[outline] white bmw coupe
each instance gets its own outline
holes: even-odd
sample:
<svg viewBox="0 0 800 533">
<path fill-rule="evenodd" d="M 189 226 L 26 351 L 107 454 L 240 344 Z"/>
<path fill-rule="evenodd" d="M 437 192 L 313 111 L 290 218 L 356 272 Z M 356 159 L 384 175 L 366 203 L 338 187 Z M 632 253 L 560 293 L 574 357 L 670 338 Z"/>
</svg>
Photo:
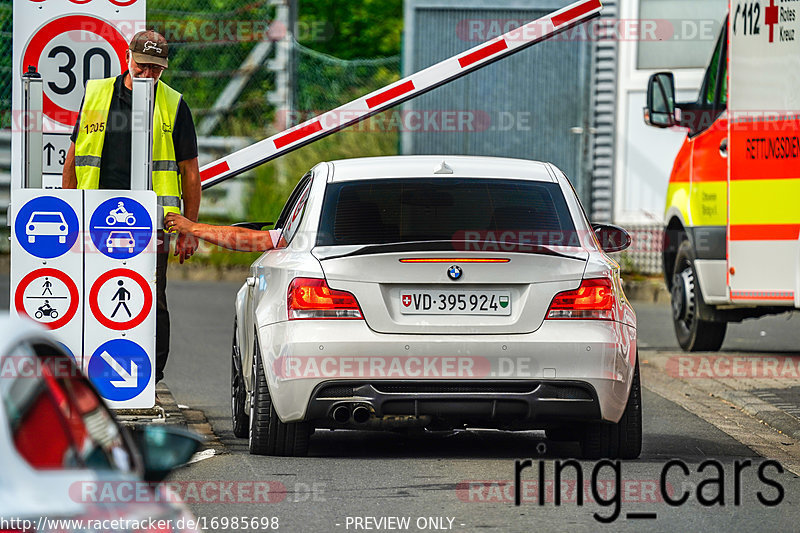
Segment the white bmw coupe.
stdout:
<svg viewBox="0 0 800 533">
<path fill-rule="evenodd" d="M 514 159 L 456 156 L 412 156 L 357 159 L 319 163 L 298 182 L 275 225 L 280 241 L 252 265 L 250 277 L 238 293 L 232 355 L 232 418 L 235 435 L 248 438 L 252 454 L 305 455 L 314 428 L 372 430 L 490 428 L 513 430 L 544 429 L 549 439 L 579 441 L 584 457 L 637 458 L 641 451 L 642 419 L 635 315 L 621 288 L 618 264 L 606 254 L 628 247 L 631 238 L 621 227 L 590 224 L 567 177 L 552 164 Z"/>
</svg>

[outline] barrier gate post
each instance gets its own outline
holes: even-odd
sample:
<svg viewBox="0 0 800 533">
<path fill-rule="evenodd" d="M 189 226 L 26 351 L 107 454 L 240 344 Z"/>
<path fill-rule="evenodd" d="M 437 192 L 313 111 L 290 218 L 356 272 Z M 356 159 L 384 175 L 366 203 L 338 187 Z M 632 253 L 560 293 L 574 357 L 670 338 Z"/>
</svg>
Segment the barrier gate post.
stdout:
<svg viewBox="0 0 800 533">
<path fill-rule="evenodd" d="M 22 186 L 26 188 L 42 188 L 43 136 L 43 90 L 42 77 L 33 66 L 29 66 L 27 72 L 23 73 L 23 111 L 21 119 L 23 130 L 23 148 L 22 161 L 24 161 Z"/>
</svg>

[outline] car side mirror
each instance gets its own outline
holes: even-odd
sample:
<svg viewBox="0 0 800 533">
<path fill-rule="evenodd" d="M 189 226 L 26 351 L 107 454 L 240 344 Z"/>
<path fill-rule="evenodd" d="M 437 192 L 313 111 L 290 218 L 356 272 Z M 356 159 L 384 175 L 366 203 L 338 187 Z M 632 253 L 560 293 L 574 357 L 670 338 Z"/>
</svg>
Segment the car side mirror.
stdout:
<svg viewBox="0 0 800 533">
<path fill-rule="evenodd" d="M 615 225 L 607 224 L 593 224 L 593 229 L 603 251 L 609 253 L 622 251 L 628 248 L 632 241 L 630 234 L 623 228 Z"/>
<path fill-rule="evenodd" d="M 203 438 L 189 431 L 169 426 L 162 426 L 146 425 L 144 426 L 135 426 L 130 429 L 132 438 L 143 459 L 144 467 L 144 480 L 148 482 L 158 482 L 164 479 L 172 470 L 186 463 L 203 444 Z"/>
<path fill-rule="evenodd" d="M 647 125 L 662 128 L 667 128 L 677 125 L 677 121 L 675 117 L 675 96 L 674 77 L 671 72 L 661 72 L 651 75 L 649 80 L 647 91 L 647 105 L 644 111 L 644 119 Z"/>
</svg>

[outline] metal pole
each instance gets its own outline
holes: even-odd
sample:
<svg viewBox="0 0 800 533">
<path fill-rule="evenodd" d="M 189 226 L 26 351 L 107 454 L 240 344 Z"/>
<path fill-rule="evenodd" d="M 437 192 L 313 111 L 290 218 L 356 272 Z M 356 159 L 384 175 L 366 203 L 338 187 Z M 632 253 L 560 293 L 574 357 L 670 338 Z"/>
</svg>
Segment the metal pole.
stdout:
<svg viewBox="0 0 800 533">
<path fill-rule="evenodd" d="M 42 78 L 33 66 L 29 66 L 28 71 L 22 74 L 23 88 L 23 113 L 22 117 L 23 137 L 23 180 L 22 187 L 27 188 L 42 188 L 43 156 L 43 89 Z"/>
<path fill-rule="evenodd" d="M 153 129 L 154 80 L 150 78 L 132 78 L 133 85 L 132 92 L 131 165 L 131 190 L 152 190 L 152 153 Z"/>
</svg>

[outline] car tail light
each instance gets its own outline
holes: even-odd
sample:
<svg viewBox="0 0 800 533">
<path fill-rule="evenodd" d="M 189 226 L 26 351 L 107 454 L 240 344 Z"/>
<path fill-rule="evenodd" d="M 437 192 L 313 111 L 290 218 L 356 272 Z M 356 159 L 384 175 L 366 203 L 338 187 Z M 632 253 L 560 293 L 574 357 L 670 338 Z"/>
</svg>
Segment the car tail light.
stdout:
<svg viewBox="0 0 800 533">
<path fill-rule="evenodd" d="M 349 292 L 330 289 L 324 279 L 312 278 L 295 278 L 290 284 L 287 297 L 288 316 L 290 320 L 303 319 L 362 319 L 363 316 L 355 296 Z"/>
<path fill-rule="evenodd" d="M 578 289 L 561 292 L 554 297 L 547 314 L 547 319 L 584 319 L 615 320 L 616 297 L 611 279 L 603 278 L 584 280 Z"/>
</svg>

